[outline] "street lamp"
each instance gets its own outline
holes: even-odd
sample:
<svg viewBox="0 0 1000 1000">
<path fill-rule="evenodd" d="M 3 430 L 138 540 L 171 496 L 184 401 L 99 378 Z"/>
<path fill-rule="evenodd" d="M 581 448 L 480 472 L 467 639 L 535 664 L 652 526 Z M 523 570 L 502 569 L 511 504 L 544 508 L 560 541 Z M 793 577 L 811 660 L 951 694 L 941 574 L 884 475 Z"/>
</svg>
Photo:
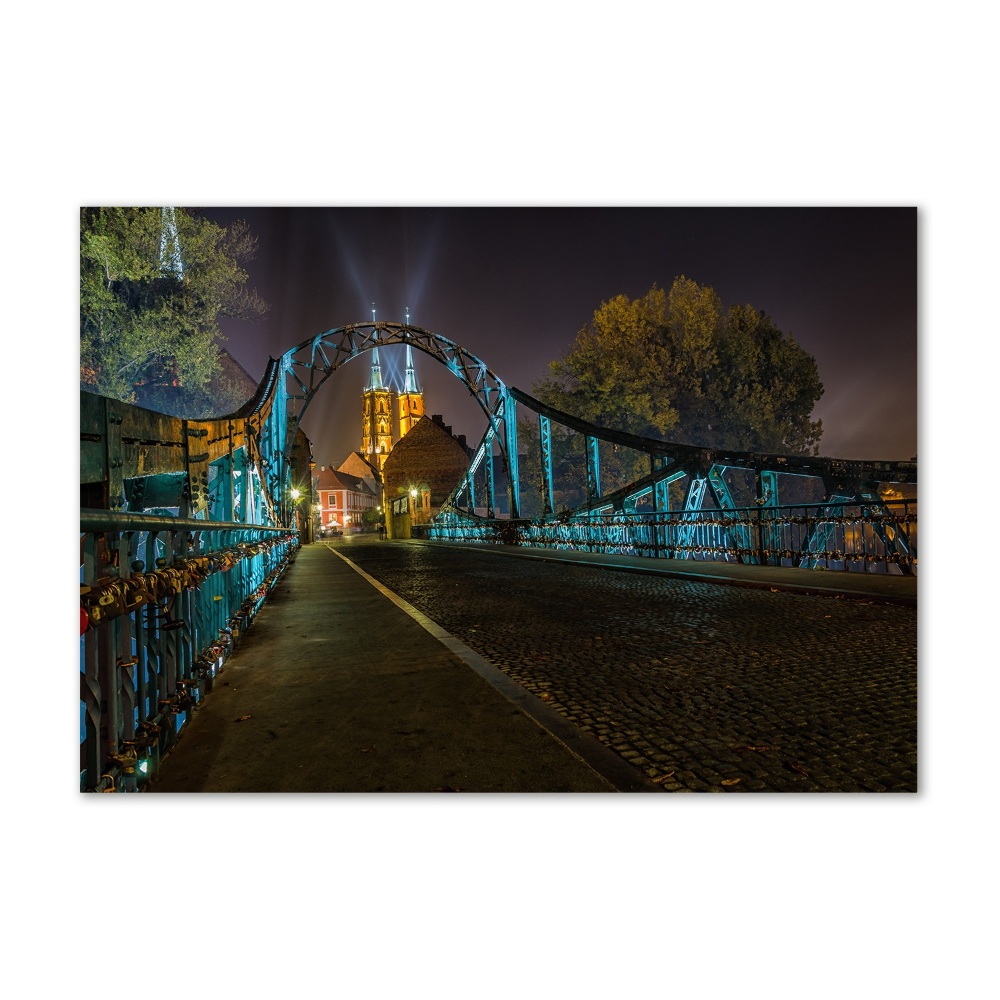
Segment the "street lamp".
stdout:
<svg viewBox="0 0 1000 1000">
<path fill-rule="evenodd" d="M 292 502 L 291 517 L 294 523 L 295 528 L 298 529 L 298 505 L 299 501 L 302 497 L 301 491 L 296 487 L 291 487 L 288 492 L 288 497 Z M 286 514 L 286 527 L 288 518 Z"/>
</svg>

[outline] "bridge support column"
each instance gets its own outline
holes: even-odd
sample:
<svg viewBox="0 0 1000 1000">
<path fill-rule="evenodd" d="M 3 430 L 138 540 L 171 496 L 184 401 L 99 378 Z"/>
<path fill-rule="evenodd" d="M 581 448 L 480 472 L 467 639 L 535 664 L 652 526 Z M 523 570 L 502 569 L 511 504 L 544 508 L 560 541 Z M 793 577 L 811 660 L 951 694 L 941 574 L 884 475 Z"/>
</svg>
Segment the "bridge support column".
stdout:
<svg viewBox="0 0 1000 1000">
<path fill-rule="evenodd" d="M 601 496 L 600 469 L 599 439 L 588 435 L 585 440 L 587 473 L 588 506 Z"/>
<path fill-rule="evenodd" d="M 516 402 L 513 396 L 507 393 L 505 399 L 505 410 L 504 417 L 509 500 L 509 515 L 512 520 L 520 518 L 519 507 L 519 480 L 516 412 Z"/>
<path fill-rule="evenodd" d="M 492 431 L 488 431 L 484 444 L 484 473 L 487 498 L 487 517 L 492 519 L 495 515 L 495 483 L 493 457 L 492 442 L 493 438 Z"/>
<path fill-rule="evenodd" d="M 552 446 L 551 437 L 551 423 L 549 418 L 539 413 L 539 430 L 541 455 L 543 515 L 547 516 L 553 514 L 555 510 L 554 499 Z"/>
<path fill-rule="evenodd" d="M 778 473 L 772 470 L 756 469 L 755 474 L 756 503 L 760 513 L 758 520 L 758 558 L 760 565 L 767 565 L 769 560 L 768 551 L 777 552 L 785 547 L 780 544 L 779 529 L 772 523 L 765 523 L 765 512 L 769 507 L 771 511 L 766 520 L 773 518 L 774 509 L 779 506 L 779 496 Z M 777 558 L 777 565 L 781 565 L 780 554 Z"/>
</svg>

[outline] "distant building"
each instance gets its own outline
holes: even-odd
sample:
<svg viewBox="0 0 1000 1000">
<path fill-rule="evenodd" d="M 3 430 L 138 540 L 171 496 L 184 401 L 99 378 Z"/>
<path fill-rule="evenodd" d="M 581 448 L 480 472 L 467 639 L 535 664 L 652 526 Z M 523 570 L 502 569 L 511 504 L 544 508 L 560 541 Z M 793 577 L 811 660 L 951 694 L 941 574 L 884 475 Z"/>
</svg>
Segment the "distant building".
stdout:
<svg viewBox="0 0 1000 1000">
<path fill-rule="evenodd" d="M 378 494 L 360 477 L 324 466 L 314 473 L 314 491 L 319 512 L 320 528 L 326 530 L 333 528 L 344 531 L 357 530 L 367 526 L 363 516 L 380 504 Z"/>
<path fill-rule="evenodd" d="M 398 394 L 397 402 L 398 412 L 399 438 L 403 439 L 424 415 L 424 404 L 423 395 L 418 386 L 413 365 L 412 348 L 407 344 L 406 351 L 406 366 L 403 392 Z"/>
<path fill-rule="evenodd" d="M 386 521 L 390 537 L 409 537 L 412 525 L 427 523 L 439 510 L 467 470 L 471 455 L 463 437 L 455 437 L 440 415 L 423 416 L 416 422 L 404 438 L 395 444 L 385 462 L 382 473 L 384 502 L 387 513 Z"/>
<path fill-rule="evenodd" d="M 369 383 L 363 392 L 362 456 L 381 473 L 384 464 L 393 445 L 392 422 L 392 403 L 393 391 L 383 385 L 378 351 L 377 347 L 372 351 L 373 358 Z"/>
<path fill-rule="evenodd" d="M 337 471 L 362 479 L 373 493 L 377 495 L 381 493 L 381 481 L 379 471 L 367 461 L 360 452 L 353 452 L 337 467 Z"/>
<path fill-rule="evenodd" d="M 423 394 L 417 385 L 411 347 L 406 345 L 406 370 L 403 390 L 399 393 L 383 384 L 378 348 L 373 349 L 370 380 L 363 393 L 361 457 L 380 473 L 396 441 L 406 436 L 424 414 Z M 398 429 L 398 437 L 393 435 L 394 423 Z M 394 413 L 393 400 L 396 404 Z"/>
</svg>

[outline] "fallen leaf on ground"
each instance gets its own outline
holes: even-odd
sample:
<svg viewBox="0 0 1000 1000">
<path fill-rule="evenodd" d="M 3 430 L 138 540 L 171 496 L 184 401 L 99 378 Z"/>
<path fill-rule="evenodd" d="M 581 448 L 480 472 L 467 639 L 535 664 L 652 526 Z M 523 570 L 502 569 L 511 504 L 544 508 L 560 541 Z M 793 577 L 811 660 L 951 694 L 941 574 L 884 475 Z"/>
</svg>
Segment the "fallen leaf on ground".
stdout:
<svg viewBox="0 0 1000 1000">
<path fill-rule="evenodd" d="M 662 783 L 664 782 L 675 774 L 675 770 L 667 773 L 657 776 L 651 779 L 655 783 Z"/>
<path fill-rule="evenodd" d="M 802 764 L 792 759 L 786 761 L 786 766 L 787 768 L 808 777 L 808 772 Z"/>
<path fill-rule="evenodd" d="M 249 720 L 252 716 L 248 714 L 246 715 L 241 716 L 234 721 L 238 722 L 241 722 Z"/>
<path fill-rule="evenodd" d="M 737 777 L 737 778 L 722 779 L 721 784 L 724 786 L 733 786 L 741 782 L 741 778 Z"/>
</svg>

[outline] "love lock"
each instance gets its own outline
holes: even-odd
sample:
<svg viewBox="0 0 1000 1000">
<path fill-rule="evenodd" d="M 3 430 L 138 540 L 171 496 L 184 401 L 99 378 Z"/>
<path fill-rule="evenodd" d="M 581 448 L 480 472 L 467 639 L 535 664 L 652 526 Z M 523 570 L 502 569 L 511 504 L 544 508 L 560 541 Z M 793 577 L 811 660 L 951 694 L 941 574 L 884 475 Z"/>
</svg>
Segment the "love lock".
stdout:
<svg viewBox="0 0 1000 1000">
<path fill-rule="evenodd" d="M 173 598 L 178 591 L 175 580 L 168 570 L 161 569 L 151 575 L 153 579 L 153 591 L 156 602 L 160 603 L 165 600 Z"/>
<path fill-rule="evenodd" d="M 211 573 L 211 567 L 207 556 L 201 556 L 193 559 L 194 568 L 197 573 L 204 578 L 207 578 Z"/>
<path fill-rule="evenodd" d="M 182 710 L 192 707 L 195 703 L 195 693 L 191 689 L 197 687 L 198 681 L 191 679 L 183 679 L 176 682 L 177 690 L 178 702 Z"/>
<path fill-rule="evenodd" d="M 146 584 L 145 578 L 141 574 L 137 574 L 132 577 L 122 581 L 124 608 L 125 612 L 133 611 L 153 601 L 153 596 Z"/>
<path fill-rule="evenodd" d="M 113 582 L 81 594 L 81 600 L 82 606 L 87 612 L 91 622 L 95 625 L 122 614 L 124 610 L 123 588 L 120 582 Z"/>
<path fill-rule="evenodd" d="M 155 603 L 148 606 L 146 616 L 143 623 L 147 628 L 158 628 L 162 631 L 169 631 L 178 629 L 184 626 L 185 622 L 183 619 L 173 619 L 171 615 L 172 599 L 163 604 Z"/>
<path fill-rule="evenodd" d="M 129 747 L 122 752 L 114 753 L 109 754 L 109 758 L 117 763 L 122 768 L 123 773 L 131 775 L 135 773 L 138 760 L 138 754 L 134 748 Z"/>
<path fill-rule="evenodd" d="M 194 663 L 193 670 L 198 679 L 199 683 L 203 684 L 206 692 L 213 691 L 213 682 L 215 674 L 215 664 L 214 660 L 210 660 L 203 657 Z"/>
<path fill-rule="evenodd" d="M 128 755 L 135 755 L 134 770 L 143 778 L 148 776 L 150 768 L 150 751 L 158 742 L 157 737 L 153 736 L 137 736 L 130 740 L 121 740 L 120 743 Z"/>
<path fill-rule="evenodd" d="M 150 740 L 150 746 L 158 744 L 161 730 L 161 727 L 155 723 L 147 721 L 139 724 L 136 728 L 137 737 L 146 740 Z"/>
</svg>

